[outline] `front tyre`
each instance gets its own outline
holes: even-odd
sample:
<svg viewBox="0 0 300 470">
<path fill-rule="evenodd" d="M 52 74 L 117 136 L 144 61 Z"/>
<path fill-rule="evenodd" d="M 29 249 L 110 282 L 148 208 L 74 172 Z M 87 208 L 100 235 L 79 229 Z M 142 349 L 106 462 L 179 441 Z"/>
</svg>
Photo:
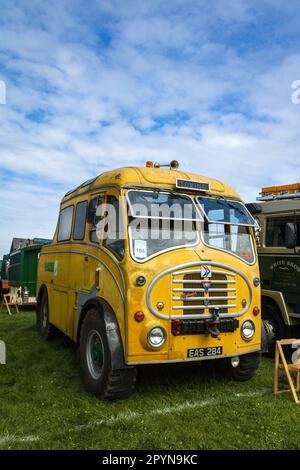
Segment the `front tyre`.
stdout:
<svg viewBox="0 0 300 470">
<path fill-rule="evenodd" d="M 251 353 L 239 356 L 233 359 L 231 358 L 221 359 L 218 365 L 218 369 L 222 372 L 224 376 L 232 380 L 242 382 L 249 380 L 253 378 L 258 368 L 260 363 L 261 353 Z"/>
<path fill-rule="evenodd" d="M 112 400 L 126 398 L 131 394 L 134 388 L 136 376 L 136 369 L 125 367 L 119 369 L 113 370 L 111 366 L 111 354 L 106 333 L 105 324 L 100 312 L 96 308 L 92 308 L 87 313 L 83 321 L 80 333 L 79 350 L 79 362 L 82 381 L 85 388 L 88 392 L 103 400 Z"/>
<path fill-rule="evenodd" d="M 266 334 L 268 343 L 268 355 L 274 358 L 275 351 L 276 341 L 285 338 L 287 334 L 286 328 L 282 320 L 280 312 L 277 307 L 272 304 L 267 302 L 268 303 L 264 303 L 263 308 L 262 314 L 263 324 Z"/>
</svg>

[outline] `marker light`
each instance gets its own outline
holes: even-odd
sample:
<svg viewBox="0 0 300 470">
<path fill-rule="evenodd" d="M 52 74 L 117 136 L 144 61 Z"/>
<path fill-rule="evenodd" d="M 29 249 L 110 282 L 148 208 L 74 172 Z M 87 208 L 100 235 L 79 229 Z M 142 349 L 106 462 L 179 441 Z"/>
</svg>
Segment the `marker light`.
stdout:
<svg viewBox="0 0 300 470">
<path fill-rule="evenodd" d="M 253 314 L 254 316 L 258 316 L 260 312 L 260 310 L 256 305 L 253 309 Z"/>
<path fill-rule="evenodd" d="M 146 278 L 143 276 L 141 275 L 137 277 L 136 280 L 136 285 L 140 287 L 144 286 L 146 282 Z"/>
<path fill-rule="evenodd" d="M 172 160 L 170 163 L 170 168 L 175 170 L 179 168 L 179 162 L 176 160 Z"/>
<path fill-rule="evenodd" d="M 134 316 L 135 320 L 138 322 L 139 322 L 143 321 L 145 317 L 144 312 L 140 311 L 137 311 Z"/>
</svg>

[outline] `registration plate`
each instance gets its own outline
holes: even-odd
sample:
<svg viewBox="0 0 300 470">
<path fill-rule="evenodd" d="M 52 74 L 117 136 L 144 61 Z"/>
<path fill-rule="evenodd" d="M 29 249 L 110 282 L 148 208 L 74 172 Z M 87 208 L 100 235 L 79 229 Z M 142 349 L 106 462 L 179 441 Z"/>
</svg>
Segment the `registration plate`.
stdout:
<svg viewBox="0 0 300 470">
<path fill-rule="evenodd" d="M 188 349 L 187 352 L 187 357 L 190 358 L 212 357 L 223 355 L 223 349 L 222 345 L 217 347 L 198 348 L 192 349 Z"/>
</svg>

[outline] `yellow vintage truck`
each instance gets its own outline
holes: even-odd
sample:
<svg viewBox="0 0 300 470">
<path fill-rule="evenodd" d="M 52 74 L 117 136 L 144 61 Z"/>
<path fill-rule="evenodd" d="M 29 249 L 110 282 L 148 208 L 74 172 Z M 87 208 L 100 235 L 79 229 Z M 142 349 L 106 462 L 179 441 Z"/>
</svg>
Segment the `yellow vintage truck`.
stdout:
<svg viewBox="0 0 300 470">
<path fill-rule="evenodd" d="M 256 223 L 236 192 L 230 187 L 220 181 L 178 170 L 178 162 L 174 161 L 166 167 L 148 161 L 145 167 L 127 167 L 106 172 L 69 192 L 62 199 L 57 227 L 52 243 L 42 249 L 38 267 L 37 298 L 37 326 L 41 335 L 47 340 L 57 328 L 77 343 L 82 382 L 87 390 L 101 399 L 114 399 L 127 397 L 133 391 L 137 365 L 212 360 L 231 378 L 242 381 L 251 378 L 259 365 L 261 346 L 260 281 L 255 242 Z"/>
</svg>

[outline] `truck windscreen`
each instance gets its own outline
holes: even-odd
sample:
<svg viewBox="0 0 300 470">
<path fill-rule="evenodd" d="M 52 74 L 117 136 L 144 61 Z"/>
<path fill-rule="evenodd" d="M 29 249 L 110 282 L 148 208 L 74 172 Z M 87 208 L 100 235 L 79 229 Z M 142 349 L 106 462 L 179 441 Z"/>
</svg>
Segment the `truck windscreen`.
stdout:
<svg viewBox="0 0 300 470">
<path fill-rule="evenodd" d="M 241 202 L 221 199 L 204 197 L 197 197 L 197 201 L 205 215 L 208 222 L 213 222 L 215 223 L 228 224 L 250 226 L 258 226 L 255 220 L 244 205 Z"/>
<path fill-rule="evenodd" d="M 243 204 L 237 201 L 233 201 L 214 198 L 201 197 L 197 197 L 197 201 L 201 208 L 205 216 L 203 235 L 203 240 L 205 244 L 234 254 L 250 264 L 254 262 L 255 255 L 250 227 L 257 226 L 256 222 Z"/>
<path fill-rule="evenodd" d="M 189 197 L 158 191 L 130 190 L 127 193 L 127 200 L 129 208 L 129 237 L 131 253 L 134 259 L 140 261 L 144 261 L 159 253 L 184 246 L 190 246 L 199 243 L 199 231 L 197 228 L 197 222 L 201 222 L 202 218 L 193 200 Z"/>
</svg>

